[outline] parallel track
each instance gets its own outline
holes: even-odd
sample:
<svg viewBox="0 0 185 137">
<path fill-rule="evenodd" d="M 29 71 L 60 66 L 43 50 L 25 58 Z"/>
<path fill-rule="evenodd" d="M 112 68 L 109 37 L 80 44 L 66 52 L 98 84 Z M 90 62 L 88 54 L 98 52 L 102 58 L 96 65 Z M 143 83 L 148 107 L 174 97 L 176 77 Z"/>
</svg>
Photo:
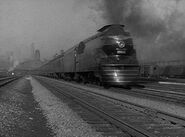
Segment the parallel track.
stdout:
<svg viewBox="0 0 185 137">
<path fill-rule="evenodd" d="M 182 88 L 178 88 L 174 90 L 175 89 L 171 88 L 168 90 L 161 88 L 160 87 L 161 86 L 157 86 L 158 88 L 155 89 L 155 86 L 152 87 L 148 86 L 150 87 L 142 88 L 133 88 L 130 90 L 126 90 L 122 88 L 112 88 L 111 90 L 114 92 L 127 93 L 125 94 L 137 96 L 154 98 L 155 99 L 169 102 L 178 104 L 179 105 L 185 105 L 185 88 L 184 90 L 182 86 Z"/>
<path fill-rule="evenodd" d="M 155 83 L 147 85 L 146 86 L 147 88 L 160 89 L 172 91 L 175 91 L 185 93 L 185 85 L 181 85 L 171 84 L 162 84 L 163 82 L 159 83 Z"/>
<path fill-rule="evenodd" d="M 0 87 L 1 87 L 10 83 L 18 79 L 20 77 L 8 77 L 4 78 L 1 78 L 0 81 Z"/>
<path fill-rule="evenodd" d="M 185 93 L 176 91 L 172 91 L 160 89 L 148 88 L 133 88 L 130 90 L 125 90 L 116 88 L 114 89 L 113 90 L 113 91 L 117 91 L 128 94 L 131 94 L 135 96 L 147 97 L 148 99 L 148 97 L 153 98 L 159 100 L 170 102 L 182 105 L 185 105 Z"/>
<path fill-rule="evenodd" d="M 159 136 L 164 137 L 168 136 L 169 137 L 175 137 L 173 136 L 183 137 L 185 133 L 184 123 L 185 120 L 180 118 L 175 117 L 174 119 L 178 119 L 178 123 L 171 122 L 164 119 L 162 119 L 156 116 L 152 116 L 148 114 L 143 113 L 140 106 L 138 106 L 131 104 L 126 104 L 126 102 L 123 102 L 120 104 L 121 101 L 114 98 L 107 97 L 107 96 L 95 93 L 90 93 L 90 91 L 84 91 L 84 89 L 82 89 L 64 84 L 59 83 L 55 81 L 50 80 L 47 78 L 36 78 L 45 86 L 51 89 L 55 94 L 69 96 L 67 97 L 71 98 L 87 109 L 100 116 L 101 117 L 109 123 L 110 123 L 119 130 L 122 130 L 118 132 L 120 133 L 123 132 L 123 134 L 129 137 L 155 137 Z M 161 115 L 166 115 L 166 117 L 172 117 L 167 114 L 162 113 L 164 114 Z M 174 130 L 178 131 L 179 132 L 174 132 Z"/>
</svg>

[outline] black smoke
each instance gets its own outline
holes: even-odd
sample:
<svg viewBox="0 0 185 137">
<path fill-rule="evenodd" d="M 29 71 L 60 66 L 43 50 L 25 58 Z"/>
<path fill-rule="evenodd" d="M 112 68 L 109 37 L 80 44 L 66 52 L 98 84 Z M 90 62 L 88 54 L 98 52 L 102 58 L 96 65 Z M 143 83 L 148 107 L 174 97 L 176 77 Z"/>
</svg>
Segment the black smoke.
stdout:
<svg viewBox="0 0 185 137">
<path fill-rule="evenodd" d="M 171 0 L 173 1 L 165 0 L 154 0 L 156 1 L 150 0 L 103 0 L 104 9 L 102 8 L 99 10 L 104 11 L 102 15 L 108 23 L 112 24 L 113 23 L 125 24 L 127 29 L 131 32 L 134 38 L 135 44 L 138 54 L 138 59 L 146 61 L 156 61 L 177 60 L 181 60 L 185 59 L 185 27 L 185 8 L 184 10 L 185 2 L 182 0 Z"/>
</svg>

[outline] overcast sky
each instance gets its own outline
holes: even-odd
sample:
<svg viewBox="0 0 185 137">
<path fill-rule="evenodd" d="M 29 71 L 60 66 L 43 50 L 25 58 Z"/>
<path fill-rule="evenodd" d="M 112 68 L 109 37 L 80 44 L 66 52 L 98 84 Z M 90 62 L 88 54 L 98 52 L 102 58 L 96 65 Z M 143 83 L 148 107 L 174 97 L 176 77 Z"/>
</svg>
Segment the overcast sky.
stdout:
<svg viewBox="0 0 185 137">
<path fill-rule="evenodd" d="M 41 50 L 41 58 L 50 58 L 57 52 L 59 53 L 61 49 L 66 50 L 86 38 L 96 33 L 96 30 L 108 23 L 117 23 L 126 24 L 126 28 L 130 30 L 134 38 L 136 48 L 138 52 L 138 56 L 140 59 L 163 60 L 168 57 L 170 59 L 181 59 L 184 57 L 185 47 L 185 0 L 0 0 L 0 55 L 8 51 L 13 51 L 17 59 L 26 58 L 29 56 L 30 51 L 29 46 L 34 43 L 35 48 Z"/>
<path fill-rule="evenodd" d="M 93 16 L 95 11 L 90 9 L 87 5 L 82 4 L 78 4 L 78 0 L 0 0 L 0 45 L 1 53 L 5 51 L 14 51 L 17 57 L 26 57 L 29 53 L 29 47 L 33 42 L 36 48 L 41 50 L 41 56 L 45 58 L 53 55 L 57 52 L 62 49 L 66 50 L 68 48 L 72 46 L 81 40 L 95 33 L 97 28 L 103 25 L 103 23 L 101 23 L 101 19 L 96 19 L 99 20 L 98 25 L 96 23 Z"/>
</svg>

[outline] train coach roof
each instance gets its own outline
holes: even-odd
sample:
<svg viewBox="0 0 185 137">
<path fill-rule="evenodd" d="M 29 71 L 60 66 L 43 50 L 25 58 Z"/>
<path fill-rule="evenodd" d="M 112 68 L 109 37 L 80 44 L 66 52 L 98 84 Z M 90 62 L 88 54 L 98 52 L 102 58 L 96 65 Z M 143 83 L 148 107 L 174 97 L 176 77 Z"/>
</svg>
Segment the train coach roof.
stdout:
<svg viewBox="0 0 185 137">
<path fill-rule="evenodd" d="M 109 28 L 109 27 L 114 26 L 119 26 L 124 27 L 126 25 L 114 24 L 110 24 L 112 25 L 107 25 L 99 29 L 98 32 L 102 32 Z"/>
</svg>

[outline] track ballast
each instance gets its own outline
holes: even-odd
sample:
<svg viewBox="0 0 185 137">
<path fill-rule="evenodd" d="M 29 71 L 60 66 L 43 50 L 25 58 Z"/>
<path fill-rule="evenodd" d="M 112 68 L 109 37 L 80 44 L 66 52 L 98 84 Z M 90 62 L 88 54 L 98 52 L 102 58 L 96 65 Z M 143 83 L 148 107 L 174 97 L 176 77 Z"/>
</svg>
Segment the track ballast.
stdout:
<svg viewBox="0 0 185 137">
<path fill-rule="evenodd" d="M 73 103 L 71 105 L 73 109 L 77 111 L 77 112 L 82 118 L 93 126 L 97 131 L 102 132 L 106 136 L 120 136 L 125 137 L 123 136 L 134 137 L 159 137 L 157 136 L 164 137 L 175 137 L 173 136 L 183 137 L 185 133 L 185 129 L 183 125 L 183 120 L 181 119 L 179 123 L 175 123 L 152 115 L 150 114 L 151 110 L 147 115 L 147 111 L 143 112 L 141 108 L 137 108 L 137 106 L 127 105 L 122 105 L 117 103 L 117 100 L 108 98 L 104 96 L 97 94 L 88 92 L 78 88 L 73 87 L 69 85 L 65 85 L 47 78 L 37 77 L 37 81 L 38 80 L 45 86 L 50 89 L 53 93 L 59 97 L 64 95 L 68 98 L 72 100 Z"/>
</svg>

